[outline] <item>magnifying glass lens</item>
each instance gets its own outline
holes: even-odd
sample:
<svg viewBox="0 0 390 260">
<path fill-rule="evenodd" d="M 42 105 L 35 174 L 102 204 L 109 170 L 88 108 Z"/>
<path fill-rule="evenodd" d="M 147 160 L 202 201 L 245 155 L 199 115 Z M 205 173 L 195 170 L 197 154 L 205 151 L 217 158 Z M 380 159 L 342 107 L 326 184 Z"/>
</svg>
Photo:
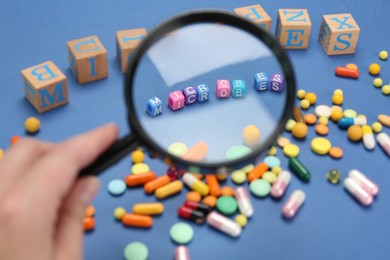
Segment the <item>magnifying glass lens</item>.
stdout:
<svg viewBox="0 0 390 260">
<path fill-rule="evenodd" d="M 139 62 L 133 81 L 132 98 L 136 117 L 145 134 L 160 148 L 175 156 L 191 162 L 218 164 L 238 159 L 253 153 L 273 135 L 279 125 L 286 108 L 287 94 L 282 67 L 273 53 L 264 43 L 250 33 L 231 26 L 217 23 L 195 23 L 177 29 L 163 36 L 148 49 Z"/>
</svg>

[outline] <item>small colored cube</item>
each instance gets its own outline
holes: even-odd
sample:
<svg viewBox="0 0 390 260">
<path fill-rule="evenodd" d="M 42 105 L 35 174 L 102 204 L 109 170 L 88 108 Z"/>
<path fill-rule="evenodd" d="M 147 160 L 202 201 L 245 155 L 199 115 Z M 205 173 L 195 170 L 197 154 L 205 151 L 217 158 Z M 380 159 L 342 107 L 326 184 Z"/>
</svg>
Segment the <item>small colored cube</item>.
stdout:
<svg viewBox="0 0 390 260">
<path fill-rule="evenodd" d="M 234 80 L 232 83 L 233 86 L 232 91 L 232 96 L 235 98 L 241 98 L 245 97 L 246 93 L 246 89 L 245 82 L 244 80 Z"/>
<path fill-rule="evenodd" d="M 184 107 L 185 102 L 185 98 L 182 92 L 180 91 L 173 91 L 175 92 L 171 92 L 168 99 L 168 104 L 170 108 L 174 111 L 175 111 Z"/>
<path fill-rule="evenodd" d="M 256 90 L 259 91 L 265 91 L 269 89 L 269 79 L 268 74 L 264 72 L 259 72 L 261 73 L 256 73 L 254 77 L 254 85 Z"/>
<path fill-rule="evenodd" d="M 270 90 L 276 92 L 280 93 L 284 90 L 285 86 L 285 80 L 283 75 L 279 74 L 272 74 L 272 75 L 270 79 Z"/>
<path fill-rule="evenodd" d="M 229 98 L 230 96 L 231 89 L 230 88 L 230 84 L 229 80 L 217 80 L 216 89 L 218 99 L 219 98 Z"/>
<path fill-rule="evenodd" d="M 26 69 L 21 71 L 24 93 L 25 96 L 36 110 L 40 113 L 45 112 L 68 103 L 68 94 L 66 77 L 58 67 L 52 61 L 48 61 Z"/>
<path fill-rule="evenodd" d="M 101 79 L 108 77 L 108 63 L 107 52 L 105 48 L 97 36 L 88 37 L 67 42 L 68 52 L 68 59 L 70 68 L 73 74 L 77 80 L 79 84 L 81 84 Z"/>
<path fill-rule="evenodd" d="M 195 87 L 191 86 L 184 88 L 183 91 L 182 91 L 185 98 L 185 105 L 188 105 L 193 104 L 197 102 L 198 94 L 198 93 Z"/>
<path fill-rule="evenodd" d="M 270 28 L 272 20 L 271 18 L 261 6 L 257 4 L 258 5 L 254 5 L 242 7 L 234 9 L 234 12 L 238 15 L 245 17 L 251 20 L 255 23 L 259 25 L 264 27 L 266 30 L 270 31 Z"/>
<path fill-rule="evenodd" d="M 157 97 L 156 97 L 149 99 L 149 101 L 147 103 L 147 108 L 146 112 L 152 117 L 154 117 L 158 115 L 162 114 L 163 110 L 163 102 Z"/>
<path fill-rule="evenodd" d="M 196 85 L 196 89 L 198 93 L 198 102 L 204 102 L 209 100 L 209 91 L 210 93 L 208 86 L 206 84 Z"/>
<path fill-rule="evenodd" d="M 129 60 L 133 51 L 136 49 L 139 44 L 147 34 L 147 33 L 146 29 L 142 28 L 138 28 L 134 29 L 118 31 L 116 33 L 116 40 L 117 54 L 117 58 L 120 64 L 122 72 L 126 73 Z"/>
</svg>

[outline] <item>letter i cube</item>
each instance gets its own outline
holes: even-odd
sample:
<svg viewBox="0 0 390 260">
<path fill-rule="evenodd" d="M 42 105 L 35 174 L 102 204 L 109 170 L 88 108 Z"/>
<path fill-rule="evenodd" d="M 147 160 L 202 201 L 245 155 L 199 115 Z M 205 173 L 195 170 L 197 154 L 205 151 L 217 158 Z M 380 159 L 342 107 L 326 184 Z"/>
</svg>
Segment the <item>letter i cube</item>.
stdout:
<svg viewBox="0 0 390 260">
<path fill-rule="evenodd" d="M 200 84 L 202 85 L 198 85 L 197 84 L 196 89 L 198 93 L 198 102 L 204 102 L 209 100 L 209 89 L 207 85 L 205 84 Z"/>
<path fill-rule="evenodd" d="M 242 7 L 234 9 L 234 11 L 237 15 L 245 17 L 255 23 L 259 25 L 264 27 L 267 31 L 270 31 L 270 28 L 272 20 L 271 18 L 261 6 L 257 4 L 258 5 L 254 5 Z"/>
<path fill-rule="evenodd" d="M 283 75 L 279 74 L 272 74 L 270 81 L 270 90 L 276 92 L 280 93 L 284 90 L 285 86 L 285 80 Z"/>
<path fill-rule="evenodd" d="M 69 66 L 79 84 L 93 81 L 108 77 L 107 51 L 103 45 L 100 41 L 97 36 L 88 37 L 67 42 Z"/>
<path fill-rule="evenodd" d="M 179 109 L 184 107 L 185 102 L 185 98 L 182 92 L 180 91 L 173 91 L 175 92 L 171 92 L 168 99 L 168 104 L 170 108 L 174 111 L 178 110 Z"/>
<path fill-rule="evenodd" d="M 146 112 L 152 117 L 154 117 L 158 115 L 162 114 L 163 110 L 163 104 L 161 100 L 157 97 L 156 97 L 149 99 L 149 101 L 147 103 L 147 107 Z"/>
<path fill-rule="evenodd" d="M 57 67 L 52 61 L 48 61 L 41 64 L 25 69 L 21 71 L 24 92 L 25 96 L 36 110 L 40 113 L 50 110 L 68 103 L 68 94 L 66 76 Z"/>
<path fill-rule="evenodd" d="M 346 13 L 344 14 L 338 14 L 324 15 L 322 21 L 320 29 L 319 38 L 318 38 L 321 45 L 327 55 L 353 54 L 355 52 L 360 32 L 360 28 L 350 13 Z"/>
<path fill-rule="evenodd" d="M 262 72 L 255 74 L 254 79 L 254 85 L 256 90 L 259 91 L 264 91 L 269 89 L 269 78 L 267 74 L 268 73 Z"/>
<path fill-rule="evenodd" d="M 246 89 L 245 82 L 244 80 L 235 80 L 231 83 L 233 84 L 232 92 L 232 96 L 235 98 L 240 98 L 245 97 L 246 93 Z"/>
<path fill-rule="evenodd" d="M 196 103 L 198 98 L 198 93 L 195 87 L 191 86 L 184 88 L 183 91 L 182 91 L 185 98 L 185 104 L 188 105 Z"/>
<path fill-rule="evenodd" d="M 231 89 L 230 88 L 230 82 L 227 80 L 217 80 L 216 89 L 218 99 L 219 98 L 229 98 L 230 96 Z"/>
<path fill-rule="evenodd" d="M 142 28 L 138 28 L 136 29 L 117 31 L 116 34 L 116 43 L 117 57 L 121 67 L 122 72 L 126 74 L 128 63 L 132 53 L 139 44 L 147 34 L 147 33 L 146 29 Z"/>
</svg>

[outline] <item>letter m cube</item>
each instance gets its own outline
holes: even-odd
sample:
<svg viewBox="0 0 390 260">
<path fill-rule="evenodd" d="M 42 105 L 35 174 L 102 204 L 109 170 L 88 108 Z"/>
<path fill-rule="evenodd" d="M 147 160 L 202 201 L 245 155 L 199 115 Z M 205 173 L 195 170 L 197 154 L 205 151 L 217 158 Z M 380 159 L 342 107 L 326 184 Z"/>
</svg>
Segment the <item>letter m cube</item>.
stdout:
<svg viewBox="0 0 390 260">
<path fill-rule="evenodd" d="M 24 92 L 25 96 L 33 106 L 39 113 L 45 112 L 68 103 L 68 96 L 66 76 L 61 72 L 53 62 L 48 61 L 41 64 L 25 69 L 21 71 Z"/>
</svg>

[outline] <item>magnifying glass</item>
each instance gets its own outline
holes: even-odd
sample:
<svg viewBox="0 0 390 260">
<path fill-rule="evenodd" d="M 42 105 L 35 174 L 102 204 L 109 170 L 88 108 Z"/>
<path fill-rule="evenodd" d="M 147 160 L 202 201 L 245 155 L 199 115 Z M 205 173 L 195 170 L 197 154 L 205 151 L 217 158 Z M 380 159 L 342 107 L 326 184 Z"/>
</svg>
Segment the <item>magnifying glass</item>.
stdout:
<svg viewBox="0 0 390 260">
<path fill-rule="evenodd" d="M 196 11 L 176 16 L 163 23 L 146 36 L 135 51 L 129 63 L 125 81 L 125 97 L 131 133 L 120 140 L 111 147 L 90 166 L 81 171 L 81 175 L 98 174 L 121 159 L 139 146 L 144 146 L 153 156 L 162 158 L 167 163 L 192 172 L 212 173 L 225 172 L 253 163 L 263 152 L 271 146 L 282 132 L 287 120 L 290 116 L 294 102 L 295 82 L 292 66 L 283 48 L 265 29 L 245 19 L 223 11 Z"/>
</svg>

